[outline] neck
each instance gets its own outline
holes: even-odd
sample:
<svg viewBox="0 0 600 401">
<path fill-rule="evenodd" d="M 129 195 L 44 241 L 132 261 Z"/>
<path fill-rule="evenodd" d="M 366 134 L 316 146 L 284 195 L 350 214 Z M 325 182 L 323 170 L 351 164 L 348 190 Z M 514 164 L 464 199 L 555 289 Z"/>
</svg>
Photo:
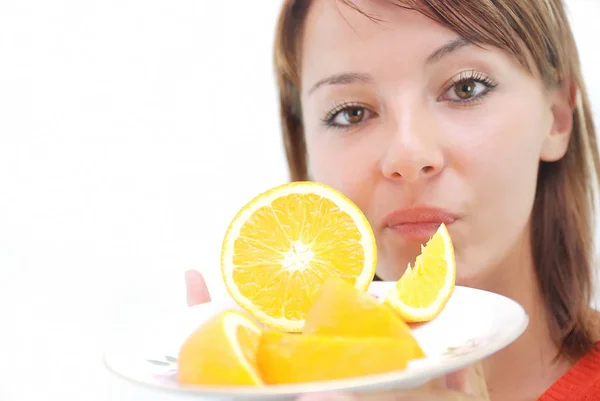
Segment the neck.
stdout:
<svg viewBox="0 0 600 401">
<path fill-rule="evenodd" d="M 511 345 L 484 361 L 483 365 L 492 401 L 522 401 L 537 400 L 550 385 L 560 378 L 572 366 L 565 360 L 553 361 L 559 351 L 550 335 L 548 320 L 543 301 L 537 282 L 528 233 L 517 244 L 510 256 L 494 269 L 495 273 L 493 277 L 486 277 L 484 282 L 474 283 L 476 287 L 506 296 L 517 302 L 525 309 L 530 319 L 529 325 L 525 333 Z"/>
</svg>

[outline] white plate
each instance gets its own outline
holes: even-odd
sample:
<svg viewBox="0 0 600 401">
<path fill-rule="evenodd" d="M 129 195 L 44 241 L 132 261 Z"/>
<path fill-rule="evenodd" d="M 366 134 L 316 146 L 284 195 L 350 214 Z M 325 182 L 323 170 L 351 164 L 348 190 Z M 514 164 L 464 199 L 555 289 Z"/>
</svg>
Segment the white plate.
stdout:
<svg viewBox="0 0 600 401">
<path fill-rule="evenodd" d="M 344 390 L 358 391 L 381 390 L 406 390 L 418 387 L 433 379 L 463 368 L 489 356 L 510 344 L 522 334 L 528 325 L 528 316 L 520 305 L 509 299 L 493 293 L 464 287 L 457 287 L 444 310 L 436 319 L 415 329 L 414 334 L 428 358 L 411 362 L 405 370 L 356 378 L 298 385 L 285 385 L 258 387 L 196 387 L 179 385 L 175 380 L 178 350 L 180 345 L 198 325 L 215 314 L 227 309 L 240 309 L 231 299 L 216 301 L 177 312 L 167 318 L 154 320 L 129 333 L 108 349 L 104 356 L 105 365 L 114 373 L 125 379 L 160 390 L 191 395 L 204 399 L 251 400 L 290 400 L 303 393 Z M 368 291 L 374 295 L 382 297 L 394 283 L 390 282 L 374 282 Z"/>
</svg>

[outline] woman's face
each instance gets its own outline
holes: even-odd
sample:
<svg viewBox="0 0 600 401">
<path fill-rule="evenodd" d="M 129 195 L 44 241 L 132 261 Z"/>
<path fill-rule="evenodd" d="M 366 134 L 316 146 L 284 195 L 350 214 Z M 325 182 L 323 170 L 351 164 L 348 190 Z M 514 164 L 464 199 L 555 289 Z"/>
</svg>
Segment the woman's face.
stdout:
<svg viewBox="0 0 600 401">
<path fill-rule="evenodd" d="M 532 208 L 540 159 L 551 161 L 563 156 L 568 140 L 555 138 L 554 131 L 559 128 L 552 97 L 538 78 L 531 75 L 512 58 L 498 49 L 477 47 L 469 44 L 452 31 L 417 13 L 380 1 L 355 1 L 362 10 L 384 17 L 384 22 L 376 23 L 334 0 L 316 0 L 311 7 L 305 26 L 301 67 L 301 97 L 310 173 L 313 179 L 339 189 L 358 205 L 368 217 L 377 238 L 379 262 L 378 275 L 387 280 L 397 279 L 441 223 L 446 223 L 455 245 L 459 283 L 468 284 L 508 261 L 527 240 L 527 229 Z"/>
</svg>

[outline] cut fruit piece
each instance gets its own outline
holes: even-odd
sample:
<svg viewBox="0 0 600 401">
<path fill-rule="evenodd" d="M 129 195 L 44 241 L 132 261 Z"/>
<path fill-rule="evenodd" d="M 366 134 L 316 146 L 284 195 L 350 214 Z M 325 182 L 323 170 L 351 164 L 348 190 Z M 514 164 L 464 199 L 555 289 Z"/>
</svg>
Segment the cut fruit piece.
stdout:
<svg viewBox="0 0 600 401">
<path fill-rule="evenodd" d="M 351 201 L 338 191 L 321 184 L 310 182 L 294 182 L 277 187 L 259 195 L 242 208 L 232 221 L 225 235 L 222 248 L 221 265 L 224 281 L 229 293 L 236 302 L 259 321 L 270 327 L 290 332 L 298 332 L 302 330 L 307 312 L 316 294 L 325 280 L 331 277 L 341 277 L 359 290 L 365 291 L 373 279 L 376 265 L 376 246 L 372 228 L 364 215 Z"/>
<path fill-rule="evenodd" d="M 326 336 L 379 337 L 401 337 L 405 338 L 407 345 L 413 348 L 413 357 L 418 358 L 425 356 L 417 342 L 414 338 L 409 327 L 392 309 L 369 294 L 358 290 L 341 278 L 330 278 L 324 283 L 308 313 L 303 330 L 303 334 Z"/>
<path fill-rule="evenodd" d="M 257 356 L 258 365 L 265 384 L 283 384 L 302 383 L 349 378 L 404 369 L 412 357 L 411 346 L 405 337 L 393 338 L 343 337 L 289 334 L 267 329 L 262 336 Z"/>
<path fill-rule="evenodd" d="M 259 325 L 245 315 L 236 311 L 226 311 L 207 321 L 188 337 L 180 349 L 178 363 L 177 379 L 179 383 L 187 385 L 262 385 L 262 381 L 256 367 L 256 354 L 259 344 L 262 331 Z"/>
<path fill-rule="evenodd" d="M 421 253 L 416 259 L 414 267 L 409 266 L 394 288 L 387 295 L 385 301 L 391 307 L 407 322 L 424 322 L 429 321 L 436 317 L 443 309 L 455 289 L 456 271 L 455 257 L 452 241 L 446 226 L 442 224 L 437 231 L 422 249 Z"/>
</svg>

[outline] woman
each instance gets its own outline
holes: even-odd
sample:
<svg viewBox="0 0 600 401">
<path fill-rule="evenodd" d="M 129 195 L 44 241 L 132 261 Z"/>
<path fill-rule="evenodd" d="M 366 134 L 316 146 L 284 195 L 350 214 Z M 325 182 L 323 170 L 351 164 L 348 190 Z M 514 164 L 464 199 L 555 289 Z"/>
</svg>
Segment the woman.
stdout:
<svg viewBox="0 0 600 401">
<path fill-rule="evenodd" d="M 576 47 L 561 0 L 503 0 L 489 1 L 441 0 L 285 0 L 277 30 L 275 62 L 279 88 L 283 134 L 292 180 L 316 180 L 341 190 L 367 214 L 376 235 L 379 254 L 378 278 L 395 281 L 440 223 L 446 223 L 454 241 L 458 271 L 457 283 L 503 294 L 519 302 L 531 317 L 526 333 L 512 345 L 482 363 L 491 400 L 600 400 L 600 362 L 598 313 L 589 307 L 592 290 L 594 207 L 600 164 L 591 112 L 581 74 Z M 195 273 L 188 274 L 190 303 L 205 300 L 202 279 Z M 391 221 L 385 217 L 399 210 L 408 211 L 412 220 Z"/>
</svg>

